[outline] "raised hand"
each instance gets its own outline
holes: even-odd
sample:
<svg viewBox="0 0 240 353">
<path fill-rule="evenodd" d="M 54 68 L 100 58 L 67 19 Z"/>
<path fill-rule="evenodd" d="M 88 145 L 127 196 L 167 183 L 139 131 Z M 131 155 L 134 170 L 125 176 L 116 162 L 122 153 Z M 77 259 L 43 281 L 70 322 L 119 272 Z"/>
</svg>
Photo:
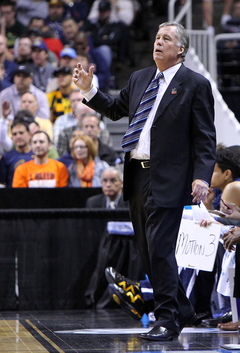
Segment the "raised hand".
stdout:
<svg viewBox="0 0 240 353">
<path fill-rule="evenodd" d="M 7 116 L 11 113 L 11 107 L 9 101 L 5 100 L 2 103 L 2 114 L 3 118 L 5 118 L 6 120 Z"/>
<path fill-rule="evenodd" d="M 94 66 L 91 66 L 88 73 L 85 71 L 80 63 L 78 63 L 76 68 L 74 70 L 73 77 L 73 81 L 76 86 L 82 91 L 86 93 L 87 92 L 92 88 L 92 82 L 93 76 Z"/>
</svg>

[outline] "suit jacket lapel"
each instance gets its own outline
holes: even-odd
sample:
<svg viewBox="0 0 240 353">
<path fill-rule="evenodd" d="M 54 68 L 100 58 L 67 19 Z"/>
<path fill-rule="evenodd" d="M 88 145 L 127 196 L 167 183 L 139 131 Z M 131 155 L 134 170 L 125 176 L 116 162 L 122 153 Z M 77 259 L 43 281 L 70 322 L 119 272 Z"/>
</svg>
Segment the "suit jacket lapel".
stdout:
<svg viewBox="0 0 240 353">
<path fill-rule="evenodd" d="M 183 76 L 186 69 L 184 65 L 182 65 L 173 78 L 163 96 L 160 103 L 155 116 L 154 122 L 158 119 L 167 107 L 170 104 L 178 97 L 182 90 L 182 89 L 181 85 L 183 81 Z"/>
</svg>

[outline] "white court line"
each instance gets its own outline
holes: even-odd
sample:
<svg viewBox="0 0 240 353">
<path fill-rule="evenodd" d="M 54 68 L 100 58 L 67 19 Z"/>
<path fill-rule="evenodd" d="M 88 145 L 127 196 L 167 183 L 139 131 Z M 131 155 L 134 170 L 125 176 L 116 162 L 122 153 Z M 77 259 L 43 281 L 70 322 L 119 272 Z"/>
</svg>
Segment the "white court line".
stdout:
<svg viewBox="0 0 240 353">
<path fill-rule="evenodd" d="M 58 331 L 54 331 L 55 333 L 68 334 L 89 334 L 87 335 L 94 334 L 107 335 L 128 334 L 139 334 L 148 332 L 151 328 L 127 328 L 107 329 L 94 328 L 96 329 L 80 329 L 72 330 Z M 218 333 L 224 334 L 225 333 L 239 333 L 236 331 L 223 331 L 219 329 L 215 328 L 184 328 L 182 332 L 183 333 Z"/>
</svg>

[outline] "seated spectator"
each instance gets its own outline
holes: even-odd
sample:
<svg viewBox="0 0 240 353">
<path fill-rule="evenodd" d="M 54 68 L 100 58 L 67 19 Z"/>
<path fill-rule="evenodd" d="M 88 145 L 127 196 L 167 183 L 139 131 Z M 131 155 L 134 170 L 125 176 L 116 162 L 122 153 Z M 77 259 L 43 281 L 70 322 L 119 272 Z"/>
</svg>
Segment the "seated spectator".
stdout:
<svg viewBox="0 0 240 353">
<path fill-rule="evenodd" d="M 52 79 L 54 71 L 55 71 L 55 67 L 48 62 L 48 50 L 47 46 L 44 41 L 36 40 L 38 41 L 33 42 L 32 47 L 33 71 L 32 69 L 33 77 L 33 84 L 38 88 L 44 92 L 46 91 L 46 89 L 48 82 Z"/>
<path fill-rule="evenodd" d="M 71 66 L 70 65 L 71 60 L 77 56 L 75 50 L 71 48 L 67 47 L 60 51 L 59 58 L 59 66 L 62 66 L 71 68 L 73 71 L 73 67 Z M 57 89 L 58 87 L 58 81 L 56 76 L 55 78 L 51 79 L 46 88 L 46 93 L 48 93 Z"/>
<path fill-rule="evenodd" d="M 102 91 L 107 92 L 109 87 L 109 82 L 111 74 L 111 69 L 110 71 L 112 61 L 111 50 L 108 46 L 101 46 L 97 48 L 94 48 L 93 42 L 91 37 L 87 35 L 84 31 L 78 31 L 74 39 L 74 44 L 73 48 L 76 50 L 77 55 L 83 51 L 88 54 L 90 58 L 90 62 L 95 65 L 95 73 L 98 78 L 99 83 L 99 87 Z"/>
<path fill-rule="evenodd" d="M 14 173 L 12 186 L 24 188 L 29 187 L 63 187 L 67 186 L 68 180 L 68 174 L 67 169 L 64 164 L 58 161 L 49 158 L 48 155 L 51 146 L 51 142 L 48 134 L 40 130 L 34 133 L 32 137 L 31 142 L 32 150 L 34 155 L 34 159 L 28 162 L 24 163 L 17 167 Z"/>
<path fill-rule="evenodd" d="M 113 209 L 118 208 L 128 208 L 128 203 L 123 201 L 122 192 L 123 182 L 123 178 L 122 174 L 118 168 L 114 167 L 109 167 L 103 171 L 101 178 L 101 182 L 103 194 L 93 196 L 87 199 L 86 208 L 109 208 Z"/>
<path fill-rule="evenodd" d="M 60 55 L 59 62 L 60 66 L 65 66 L 70 67 L 70 64 L 71 60 L 76 58 L 77 56 L 76 52 L 73 48 L 67 47 L 66 47 L 61 50 Z"/>
<path fill-rule="evenodd" d="M 54 137 L 53 140 L 55 145 L 57 146 L 58 144 L 58 138 L 61 131 L 67 128 L 72 127 L 77 125 L 76 110 L 78 103 L 82 102 L 83 97 L 79 90 L 75 89 L 69 94 L 70 105 L 72 109 L 72 112 L 60 116 L 55 122 L 53 126 L 53 133 Z M 84 105 L 82 103 L 81 108 L 82 106 L 83 110 L 82 114 L 85 114 L 85 112 L 93 111 L 91 110 L 87 109 L 87 110 L 84 109 Z M 79 108 L 78 111 L 79 113 Z"/>
<path fill-rule="evenodd" d="M 0 94 L 0 99 L 9 101 L 11 106 L 11 113 L 8 117 L 9 120 L 13 120 L 14 115 L 20 110 L 21 97 L 24 92 L 30 92 L 35 95 L 38 103 L 39 107 L 36 114 L 41 118 L 45 119 L 49 119 L 50 115 L 49 106 L 46 94 L 40 90 L 32 84 L 33 79 L 32 78 L 32 72 L 25 66 L 19 66 L 14 75 L 14 84 L 7 88 L 3 90 Z"/>
<path fill-rule="evenodd" d="M 234 186 L 234 185 L 239 184 L 240 178 L 240 146 L 231 146 L 224 149 L 217 151 L 216 158 L 216 162 L 211 182 L 211 187 L 207 198 L 204 203 L 208 210 L 214 209 L 213 202 L 215 202 L 215 208 L 220 205 L 221 193 L 218 195 L 217 200 L 214 200 L 215 195 L 212 188 L 219 188 L 223 192 L 226 186 L 230 183 Z M 234 202 L 235 201 L 227 200 L 230 202 Z"/>
<path fill-rule="evenodd" d="M 103 170 L 110 166 L 106 162 L 101 160 L 97 155 L 97 150 L 94 143 L 90 137 L 83 135 L 78 137 L 73 141 L 72 146 L 72 156 L 74 160 L 72 164 L 68 167 L 69 177 L 69 187 L 101 187 L 101 177 Z"/>
<path fill-rule="evenodd" d="M 111 9 L 110 18 L 110 22 L 121 22 L 125 24 L 126 26 L 130 26 L 133 22 L 135 15 L 133 1 L 129 0 L 110 0 Z M 109 1 L 95 0 L 92 5 L 87 19 L 94 23 L 98 21 L 101 8 L 102 4 L 99 9 L 99 4 L 102 3 L 107 2 Z"/>
<path fill-rule="evenodd" d="M 72 70 L 68 67 L 60 66 L 54 70 L 54 76 L 57 77 L 58 83 L 59 88 L 54 91 L 47 93 L 48 100 L 50 109 L 50 120 L 53 124 L 57 118 L 63 114 L 67 114 L 72 111 L 70 104 L 69 96 L 72 90 L 76 89 L 75 88 L 72 83 Z"/>
<path fill-rule="evenodd" d="M 13 1 L 7 0 L 3 0 L 0 5 L 1 19 L 1 34 L 5 35 L 7 38 L 7 46 L 13 53 L 14 44 L 16 39 L 22 35 L 25 35 L 27 32 L 27 28 L 21 24 L 17 19 L 16 21 L 16 9 L 15 11 L 16 3 Z"/>
<path fill-rule="evenodd" d="M 62 22 L 63 33 L 61 38 L 60 38 L 64 46 L 69 45 L 67 46 L 73 47 L 74 43 L 74 39 L 77 34 L 79 30 L 79 27 L 75 20 L 72 18 L 65 18 Z"/>
<path fill-rule="evenodd" d="M 47 1 L 43 0 L 33 0 L 35 1 L 29 0 L 18 0 L 16 4 L 17 20 L 21 23 L 26 27 L 28 27 L 29 23 L 30 22 L 32 18 L 37 16 L 45 20 L 47 18 L 48 14 L 48 5 Z"/>
<path fill-rule="evenodd" d="M 12 85 L 12 83 L 11 83 L 7 80 L 4 78 L 5 74 L 5 70 L 4 66 L 0 61 L 0 92 L 4 89 Z"/>
<path fill-rule="evenodd" d="M 63 129 L 60 133 L 58 138 L 57 149 L 60 156 L 61 156 L 66 153 L 68 149 L 71 136 L 73 131 L 77 129 L 82 129 L 82 120 L 85 114 L 97 114 L 90 108 L 81 102 L 79 102 L 76 107 L 75 110 L 76 123 L 75 125 L 68 128 Z M 99 139 L 100 139 L 102 143 L 106 144 L 111 147 L 112 140 L 111 142 L 111 137 L 108 130 L 107 130 L 104 125 L 100 133 Z"/>
<path fill-rule="evenodd" d="M 69 65 L 73 71 L 74 69 L 77 65 L 77 63 L 81 63 L 82 66 L 86 72 L 88 72 L 90 67 L 90 66 L 94 65 L 90 62 L 90 57 L 86 52 L 79 50 L 75 57 L 70 60 Z M 98 88 L 99 86 L 98 78 L 96 74 L 93 74 L 93 80 L 92 82 L 94 86 Z"/>
<path fill-rule="evenodd" d="M 39 124 L 41 130 L 47 133 L 52 141 L 53 138 L 53 133 L 52 124 L 49 119 L 45 119 L 41 118 L 37 115 L 37 112 L 39 108 L 39 105 L 35 95 L 33 93 L 29 92 L 25 92 L 21 97 L 20 109 L 23 110 L 29 110 L 33 116 L 35 121 Z"/>
<path fill-rule="evenodd" d="M 38 16 L 32 16 L 30 20 L 28 26 L 28 35 L 33 29 L 37 30 L 38 28 L 39 32 L 40 36 L 41 36 L 43 27 L 45 26 L 45 22 L 44 19 Z M 33 38 L 36 39 L 38 38 Z M 32 38 L 31 40 L 33 41 Z M 36 32 L 37 34 L 37 31 Z"/>
<path fill-rule="evenodd" d="M 47 131 L 43 131 L 40 127 L 36 120 L 33 120 L 35 121 L 29 122 L 29 131 L 32 139 L 33 134 L 36 132 L 41 130 L 41 131 L 45 132 Z M 51 145 L 48 153 L 48 157 L 51 159 L 57 160 L 59 156 L 56 148 L 55 145 L 51 143 Z M 23 110 L 22 112 L 24 112 Z M 26 110 L 25 112 L 27 112 Z"/>
<path fill-rule="evenodd" d="M 30 146 L 30 142 L 31 136 L 30 136 L 28 124 L 22 121 L 16 121 L 11 125 L 12 138 L 15 148 L 10 151 L 5 153 L 0 160 L 0 183 L 8 187 L 12 187 L 13 174 L 18 165 L 30 160 L 34 157 Z"/>
<path fill-rule="evenodd" d="M 65 15 L 64 2 L 61 0 L 50 0 L 49 3 L 49 14 L 46 20 L 45 19 L 45 24 L 51 28 L 53 30 L 54 34 L 54 38 L 61 38 L 63 34 L 62 23 L 63 19 L 64 21 Z"/>
<path fill-rule="evenodd" d="M 83 130 L 85 134 L 91 137 L 97 149 L 99 158 L 102 160 L 106 161 L 109 165 L 114 166 L 115 164 L 116 157 L 113 149 L 111 148 L 106 144 L 102 143 L 103 142 L 99 139 L 101 131 L 100 126 L 100 122 L 99 118 L 95 115 L 91 114 L 86 114 L 82 119 L 82 123 L 81 125 Z"/>
<path fill-rule="evenodd" d="M 13 83 L 13 78 L 15 70 L 19 67 L 18 66 L 15 62 L 11 61 L 13 60 L 12 54 L 11 57 L 12 57 L 10 61 L 8 58 L 9 58 L 9 52 L 7 48 L 7 41 L 6 37 L 0 34 L 0 62 L 3 66 L 4 70 L 4 77 L 0 79 L 4 79 L 4 81 L 9 81 L 7 82 Z"/>
<path fill-rule="evenodd" d="M 69 144 L 69 148 L 67 152 L 62 156 L 57 159 L 64 164 L 68 168 L 73 162 L 73 158 L 71 153 L 73 145 L 73 141 L 78 137 L 84 135 L 84 133 L 80 128 L 78 129 L 73 131 L 71 136 Z"/>
<path fill-rule="evenodd" d="M 127 26 L 123 22 L 119 21 L 111 21 L 111 16 L 112 6 L 110 1 L 105 0 L 98 3 L 99 10 L 99 14 L 97 18 L 93 21 L 86 21 L 82 29 L 91 35 L 93 42 L 94 48 L 97 48 L 101 46 L 107 46 L 111 48 L 111 57 L 115 56 L 117 62 L 125 63 L 129 56 L 129 32 Z M 132 2 L 130 1 L 130 2 L 132 6 Z"/>
<path fill-rule="evenodd" d="M 15 48 L 14 50 L 16 53 L 15 58 L 15 62 L 19 65 L 27 65 L 30 67 L 31 67 L 33 63 L 32 56 L 32 42 L 30 38 L 26 36 L 23 36 L 16 40 L 15 44 Z"/>
</svg>

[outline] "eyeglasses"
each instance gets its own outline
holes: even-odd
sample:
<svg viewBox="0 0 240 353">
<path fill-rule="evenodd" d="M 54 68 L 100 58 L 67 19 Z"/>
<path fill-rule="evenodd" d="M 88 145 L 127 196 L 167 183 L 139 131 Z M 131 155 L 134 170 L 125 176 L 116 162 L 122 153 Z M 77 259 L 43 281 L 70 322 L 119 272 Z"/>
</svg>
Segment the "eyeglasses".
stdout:
<svg viewBox="0 0 240 353">
<path fill-rule="evenodd" d="M 81 149 L 85 149 L 88 147 L 86 146 L 74 146 L 73 148 L 74 150 Z"/>
<path fill-rule="evenodd" d="M 102 184 L 107 184 L 109 182 L 111 184 L 115 184 L 119 182 L 121 180 L 118 179 L 113 178 L 109 179 L 102 179 Z"/>
</svg>

